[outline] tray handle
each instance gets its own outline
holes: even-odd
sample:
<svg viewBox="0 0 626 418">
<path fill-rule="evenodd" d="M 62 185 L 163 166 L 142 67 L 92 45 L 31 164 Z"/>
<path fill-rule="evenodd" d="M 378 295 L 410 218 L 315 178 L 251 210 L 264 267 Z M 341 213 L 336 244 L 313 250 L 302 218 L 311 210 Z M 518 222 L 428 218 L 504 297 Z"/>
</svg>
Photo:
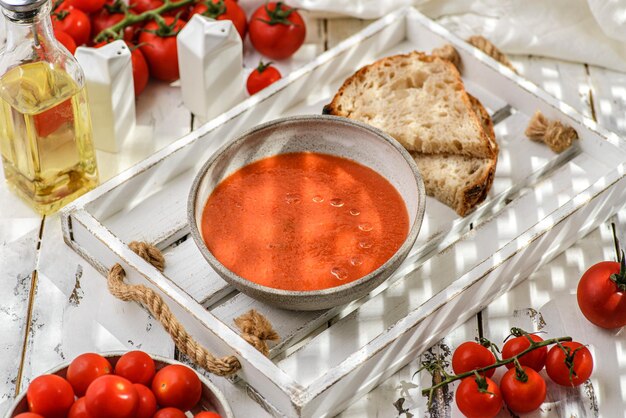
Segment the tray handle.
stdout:
<svg viewBox="0 0 626 418">
<path fill-rule="evenodd" d="M 124 282 L 125 272 L 120 264 L 115 264 L 109 271 L 107 278 L 108 291 L 119 300 L 137 302 L 149 311 L 162 325 L 172 338 L 177 348 L 195 363 L 211 373 L 220 376 L 232 375 L 241 369 L 241 364 L 235 356 L 228 356 L 217 358 L 201 345 L 190 335 L 176 318 L 158 293 L 143 285 L 132 285 Z M 241 337 L 267 357 L 269 353 L 268 341 L 277 341 L 279 337 L 268 319 L 260 313 L 253 309 L 233 320 L 241 331 Z M 129 245 L 130 249 L 162 272 L 165 266 L 165 258 L 159 249 L 154 246 L 144 242 L 133 241 Z"/>
</svg>

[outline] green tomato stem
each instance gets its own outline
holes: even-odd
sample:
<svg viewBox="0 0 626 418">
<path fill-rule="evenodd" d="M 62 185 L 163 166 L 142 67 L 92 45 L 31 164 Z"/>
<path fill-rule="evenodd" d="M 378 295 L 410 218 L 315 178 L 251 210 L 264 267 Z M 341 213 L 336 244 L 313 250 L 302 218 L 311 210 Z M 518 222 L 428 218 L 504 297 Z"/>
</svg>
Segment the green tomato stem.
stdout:
<svg viewBox="0 0 626 418">
<path fill-rule="evenodd" d="M 169 0 L 165 0 L 163 5 L 155 9 L 144 12 L 138 15 L 131 14 L 130 12 L 126 11 L 124 19 L 123 19 L 114 25 L 101 31 L 94 39 L 96 43 L 110 39 L 108 38 L 118 39 L 122 38 L 123 29 L 124 29 L 137 23 L 149 20 L 156 20 L 160 25 L 166 23 L 162 16 L 166 12 L 188 5 L 192 4 L 197 0 L 181 0 L 174 2 Z"/>
</svg>

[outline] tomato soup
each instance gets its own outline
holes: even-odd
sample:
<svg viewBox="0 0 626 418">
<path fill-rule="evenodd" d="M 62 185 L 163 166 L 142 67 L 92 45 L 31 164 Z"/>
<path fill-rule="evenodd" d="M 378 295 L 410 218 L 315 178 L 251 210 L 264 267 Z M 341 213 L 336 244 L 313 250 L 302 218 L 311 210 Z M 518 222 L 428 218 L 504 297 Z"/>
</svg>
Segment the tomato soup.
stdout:
<svg viewBox="0 0 626 418">
<path fill-rule="evenodd" d="M 409 225 L 407 209 L 398 191 L 383 177 L 373 170 L 348 159 L 320 153 L 289 153 L 263 159 L 242 168 L 225 179 L 217 186 L 208 199 L 202 217 L 202 236 L 209 250 L 227 268 L 247 280 L 273 288 L 298 291 L 308 291 L 335 287 L 361 278 L 384 264 L 400 247 L 407 237 Z"/>
</svg>

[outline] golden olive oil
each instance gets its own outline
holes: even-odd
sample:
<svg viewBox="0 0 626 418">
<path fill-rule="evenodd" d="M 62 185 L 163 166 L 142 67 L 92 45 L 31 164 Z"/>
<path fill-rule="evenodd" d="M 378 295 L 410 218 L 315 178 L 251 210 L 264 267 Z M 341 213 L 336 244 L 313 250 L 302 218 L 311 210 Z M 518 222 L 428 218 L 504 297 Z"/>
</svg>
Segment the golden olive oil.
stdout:
<svg viewBox="0 0 626 418">
<path fill-rule="evenodd" d="M 80 86 L 63 70 L 49 62 L 34 62 L 15 67 L 0 78 L 0 149 L 6 179 L 16 191 L 42 214 L 51 213 L 98 185 L 98 174 L 92 140 L 91 122 L 85 88 Z"/>
</svg>

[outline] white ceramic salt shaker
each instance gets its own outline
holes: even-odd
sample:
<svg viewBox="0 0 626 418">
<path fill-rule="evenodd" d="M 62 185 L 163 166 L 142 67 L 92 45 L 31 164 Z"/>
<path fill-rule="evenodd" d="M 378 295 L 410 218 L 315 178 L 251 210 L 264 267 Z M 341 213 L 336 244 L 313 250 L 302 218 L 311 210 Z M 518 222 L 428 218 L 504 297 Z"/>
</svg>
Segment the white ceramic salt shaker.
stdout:
<svg viewBox="0 0 626 418">
<path fill-rule="evenodd" d="M 123 142 L 132 132 L 136 122 L 135 101 L 131 55 L 129 48 L 121 39 L 98 48 L 82 47 L 77 48 L 75 56 L 85 72 L 87 91 L 92 119 L 94 144 L 97 149 L 109 152 L 118 152 Z"/>
<path fill-rule="evenodd" d="M 243 52 L 241 38 L 231 21 L 226 20 L 218 21 L 196 14 L 191 19 L 177 36 L 177 45 L 180 73 L 180 80 L 184 104 L 196 115 L 205 120 L 209 120 L 222 113 L 245 99 L 243 68 Z"/>
</svg>

